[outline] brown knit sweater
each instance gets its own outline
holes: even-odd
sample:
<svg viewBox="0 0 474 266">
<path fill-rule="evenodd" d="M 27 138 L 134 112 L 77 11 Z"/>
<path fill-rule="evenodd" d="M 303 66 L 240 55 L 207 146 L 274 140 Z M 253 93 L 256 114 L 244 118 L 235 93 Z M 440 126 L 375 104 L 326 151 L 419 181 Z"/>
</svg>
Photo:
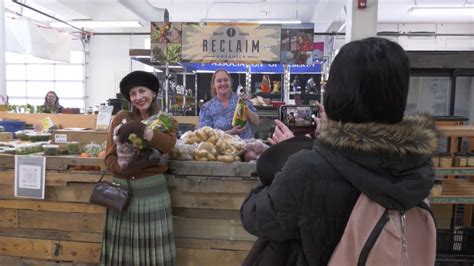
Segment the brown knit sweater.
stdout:
<svg viewBox="0 0 474 266">
<path fill-rule="evenodd" d="M 110 171 L 115 175 L 119 174 L 122 170 L 118 163 L 117 158 L 116 145 L 113 140 L 113 131 L 115 127 L 119 125 L 124 118 L 128 122 L 136 120 L 131 112 L 120 111 L 115 117 L 112 121 L 107 138 L 107 147 L 106 151 L 105 164 Z M 164 133 L 158 130 L 154 130 L 153 138 L 149 143 L 155 148 L 162 153 L 170 153 L 176 142 L 177 121 L 173 118 L 172 121 L 172 128 L 168 132 Z M 168 167 L 167 165 L 163 166 L 158 166 L 158 165 L 143 169 L 141 172 L 135 175 L 135 178 L 140 178 L 158 174 L 166 171 Z"/>
</svg>

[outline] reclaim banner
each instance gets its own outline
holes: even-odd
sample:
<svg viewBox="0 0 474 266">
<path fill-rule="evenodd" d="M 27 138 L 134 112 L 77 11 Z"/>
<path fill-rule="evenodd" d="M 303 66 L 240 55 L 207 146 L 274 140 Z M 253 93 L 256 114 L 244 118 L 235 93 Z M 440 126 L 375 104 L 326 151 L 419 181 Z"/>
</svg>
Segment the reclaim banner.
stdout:
<svg viewBox="0 0 474 266">
<path fill-rule="evenodd" d="M 183 23 L 182 48 L 182 61 L 217 62 L 215 61 L 226 62 L 255 63 L 275 63 L 280 61 L 280 38 L 281 26 L 277 25 L 243 24 L 211 23 L 204 25 L 196 23 Z"/>
<path fill-rule="evenodd" d="M 184 22 L 151 22 L 151 62 L 166 62 L 170 63 L 187 62 L 216 63 L 257 64 L 312 64 L 312 49 L 314 25 L 310 23 L 299 25 L 275 25 L 252 23 L 226 23 L 218 22 L 206 23 Z"/>
</svg>

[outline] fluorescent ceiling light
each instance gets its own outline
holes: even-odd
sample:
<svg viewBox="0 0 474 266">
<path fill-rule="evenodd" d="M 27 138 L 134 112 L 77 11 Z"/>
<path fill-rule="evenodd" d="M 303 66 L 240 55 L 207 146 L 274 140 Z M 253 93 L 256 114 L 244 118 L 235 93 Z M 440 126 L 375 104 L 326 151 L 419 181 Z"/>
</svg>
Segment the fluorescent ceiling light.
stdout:
<svg viewBox="0 0 474 266">
<path fill-rule="evenodd" d="M 142 26 L 139 21 L 68 21 L 68 23 L 76 27 L 81 28 L 138 28 L 142 27 Z M 66 24 L 59 22 L 52 22 L 48 24 L 52 27 L 63 28 L 67 28 L 71 27 Z"/>
<path fill-rule="evenodd" d="M 408 10 L 408 14 L 411 15 L 436 15 L 440 16 L 453 15 L 467 15 L 474 16 L 474 7 L 413 7 Z"/>
<path fill-rule="evenodd" d="M 219 22 L 224 23 L 248 23 L 269 24 L 301 24 L 302 22 L 301 20 L 293 19 L 278 19 L 280 20 L 274 19 L 267 19 L 269 20 L 261 19 L 202 19 L 201 22 L 204 23 L 210 22 L 217 23 Z"/>
</svg>

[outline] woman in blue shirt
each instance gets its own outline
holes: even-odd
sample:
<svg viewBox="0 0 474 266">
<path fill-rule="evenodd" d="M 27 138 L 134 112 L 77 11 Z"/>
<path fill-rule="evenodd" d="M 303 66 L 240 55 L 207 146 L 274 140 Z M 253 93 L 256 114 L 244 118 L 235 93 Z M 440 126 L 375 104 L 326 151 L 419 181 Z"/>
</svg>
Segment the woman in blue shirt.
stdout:
<svg viewBox="0 0 474 266">
<path fill-rule="evenodd" d="M 199 122 L 199 127 L 208 126 L 216 129 L 220 129 L 231 135 L 238 135 L 243 139 L 252 138 L 253 136 L 251 125 L 258 126 L 260 122 L 259 117 L 250 101 L 247 101 L 247 119 L 248 123 L 243 127 L 238 126 L 232 127 L 232 119 L 239 97 L 236 93 L 232 92 L 232 81 L 230 75 L 226 70 L 221 69 L 216 71 L 215 71 L 211 79 L 211 93 L 213 97 L 210 101 L 206 102 L 202 107 L 200 111 Z"/>
</svg>

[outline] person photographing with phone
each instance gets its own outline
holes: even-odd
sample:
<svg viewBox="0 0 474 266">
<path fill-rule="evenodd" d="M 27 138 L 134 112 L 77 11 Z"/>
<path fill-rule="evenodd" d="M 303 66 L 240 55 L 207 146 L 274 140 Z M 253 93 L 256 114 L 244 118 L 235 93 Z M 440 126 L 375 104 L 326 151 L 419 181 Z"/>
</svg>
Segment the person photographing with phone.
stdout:
<svg viewBox="0 0 474 266">
<path fill-rule="evenodd" d="M 253 138 L 252 126 L 258 126 L 260 122 L 259 116 L 251 102 L 247 100 L 247 96 L 239 91 L 240 95 L 232 91 L 232 81 L 229 73 L 225 69 L 221 69 L 214 72 L 211 79 L 211 94 L 213 98 L 202 106 L 199 115 L 199 128 L 206 126 L 216 129 L 220 129 L 231 135 L 238 135 L 243 139 Z M 238 107 L 240 108 L 239 117 L 235 119 L 236 109 Z"/>
<path fill-rule="evenodd" d="M 370 37 L 345 44 L 339 51 L 332 63 L 324 96 L 324 110 L 327 117 L 321 126 L 319 135 L 308 149 L 304 147 L 284 160 L 281 169 L 276 169 L 273 180 L 268 180 L 266 187 L 262 181 L 249 194 L 241 206 L 240 214 L 243 227 L 250 233 L 263 239 L 279 242 L 290 242 L 286 256 L 279 260 L 284 265 L 328 265 L 335 250 L 343 235 L 351 213 L 361 193 L 384 208 L 404 213 L 417 206 L 427 198 L 433 185 L 434 174 L 432 156 L 436 152 L 440 135 L 435 125 L 435 120 L 427 115 L 404 116 L 407 101 L 410 73 L 408 56 L 399 44 L 383 38 Z M 276 142 L 291 137 L 291 133 L 281 126 L 277 126 L 271 140 Z M 427 249 L 414 256 L 431 256 L 436 251 Z M 420 233 L 419 239 L 425 239 L 426 235 Z M 429 258 L 434 262 L 434 257 Z"/>
<path fill-rule="evenodd" d="M 295 123 L 295 118 L 291 111 L 287 118 L 285 123 L 281 120 L 275 119 L 275 129 L 273 134 L 267 140 L 270 144 L 274 145 L 281 142 L 291 138 L 295 137 L 294 132 L 290 129 Z M 325 110 L 323 105 L 318 102 L 316 104 L 316 108 L 318 111 L 318 116 L 312 116 L 311 118 L 317 126 L 314 131 L 314 135 L 317 136 L 321 130 L 322 125 L 327 119 Z M 308 137 L 308 141 L 312 142 L 312 138 L 311 134 L 307 134 L 304 136 Z"/>
</svg>

